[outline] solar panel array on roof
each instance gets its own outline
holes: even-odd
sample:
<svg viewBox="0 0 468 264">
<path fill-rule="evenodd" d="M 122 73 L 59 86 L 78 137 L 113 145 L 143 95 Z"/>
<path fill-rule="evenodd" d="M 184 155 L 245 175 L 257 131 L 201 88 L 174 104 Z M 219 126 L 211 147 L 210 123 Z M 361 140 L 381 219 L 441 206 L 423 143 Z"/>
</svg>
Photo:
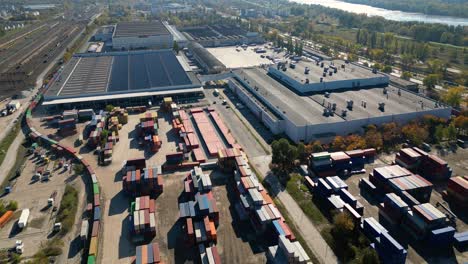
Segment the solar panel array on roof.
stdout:
<svg viewBox="0 0 468 264">
<path fill-rule="evenodd" d="M 138 90 L 156 87 L 176 86 L 181 85 L 187 85 L 191 84 L 191 81 L 174 55 L 170 52 L 155 52 L 153 53 L 148 53 L 129 55 L 123 55 L 115 56 L 112 71 L 111 78 L 108 91 Z"/>
<path fill-rule="evenodd" d="M 91 59 L 87 59 L 79 58 L 77 63 L 74 68 L 73 73 L 68 80 L 61 80 L 66 82 L 58 94 L 64 96 L 75 95 L 79 95 L 85 93 L 94 93 L 105 92 L 107 87 L 107 83 L 109 76 L 109 69 L 112 61 L 112 57 L 96 57 Z"/>
</svg>

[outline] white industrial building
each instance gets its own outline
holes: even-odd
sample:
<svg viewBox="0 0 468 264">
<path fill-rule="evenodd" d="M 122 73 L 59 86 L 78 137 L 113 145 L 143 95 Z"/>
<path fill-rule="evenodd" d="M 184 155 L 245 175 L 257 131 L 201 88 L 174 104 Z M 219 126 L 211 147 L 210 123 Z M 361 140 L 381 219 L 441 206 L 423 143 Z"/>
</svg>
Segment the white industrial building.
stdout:
<svg viewBox="0 0 468 264">
<path fill-rule="evenodd" d="M 155 49 L 169 49 L 173 47 L 174 38 L 165 25 L 160 21 L 154 21 L 150 22 L 121 22 L 116 25 L 112 38 L 112 46 L 114 50 L 148 49 L 148 48 Z"/>
<path fill-rule="evenodd" d="M 348 80 L 349 87 L 337 89 L 333 85 L 329 90 L 324 90 L 327 86 L 319 86 L 319 91 L 311 94 L 307 89 L 315 88 L 315 86 L 299 86 L 300 81 L 296 80 L 292 85 L 285 85 L 279 81 L 277 74 L 272 74 L 271 69 L 255 68 L 234 70 L 228 82 L 230 89 L 273 134 L 286 134 L 293 142 L 321 140 L 323 142 L 328 142 L 338 135 L 346 135 L 350 133 L 362 133 L 364 127 L 371 124 L 380 125 L 385 123 L 394 122 L 404 124 L 416 118 L 429 114 L 444 118 L 450 118 L 451 108 L 430 99 L 404 89 L 393 86 L 351 86 L 358 81 L 352 79 Z M 382 75 L 377 73 L 378 79 Z M 285 73 L 281 70 L 281 74 Z"/>
</svg>

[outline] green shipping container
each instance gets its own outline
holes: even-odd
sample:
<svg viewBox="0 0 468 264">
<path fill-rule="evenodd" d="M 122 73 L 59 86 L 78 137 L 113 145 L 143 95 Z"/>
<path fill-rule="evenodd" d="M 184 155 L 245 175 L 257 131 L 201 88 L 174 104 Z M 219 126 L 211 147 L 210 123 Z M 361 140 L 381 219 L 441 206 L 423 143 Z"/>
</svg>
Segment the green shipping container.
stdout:
<svg viewBox="0 0 468 264">
<path fill-rule="evenodd" d="M 95 264 L 96 260 L 95 262 L 95 256 L 88 256 L 87 264 Z"/>
<path fill-rule="evenodd" d="M 93 186 L 93 193 L 95 194 L 99 194 L 99 187 L 97 183 L 94 183 Z"/>
</svg>

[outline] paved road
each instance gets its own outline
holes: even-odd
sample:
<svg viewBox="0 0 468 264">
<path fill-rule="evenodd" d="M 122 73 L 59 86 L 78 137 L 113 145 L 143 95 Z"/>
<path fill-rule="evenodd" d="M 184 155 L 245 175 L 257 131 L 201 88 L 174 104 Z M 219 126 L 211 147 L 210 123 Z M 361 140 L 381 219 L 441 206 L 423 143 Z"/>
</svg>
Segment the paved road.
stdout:
<svg viewBox="0 0 468 264">
<path fill-rule="evenodd" d="M 283 189 L 275 176 L 271 176 L 269 166 L 271 160 L 271 156 L 265 156 L 261 157 L 257 157 L 252 159 L 253 164 L 262 175 L 267 176 L 266 179 L 272 187 L 272 191 L 285 207 L 288 212 L 293 223 L 301 234 L 308 246 L 314 253 L 321 263 L 330 264 L 334 264 L 338 263 L 337 258 L 332 250 L 328 245 L 310 219 L 304 214 L 302 210 L 289 193 Z"/>
<path fill-rule="evenodd" d="M 20 144 L 24 141 L 25 135 L 21 132 L 19 132 L 17 136 L 8 150 L 4 160 L 0 167 L 0 182 L 1 184 L 8 175 L 13 166 L 14 166 Z M 0 190 L 1 193 L 3 191 L 1 190 Z"/>
</svg>

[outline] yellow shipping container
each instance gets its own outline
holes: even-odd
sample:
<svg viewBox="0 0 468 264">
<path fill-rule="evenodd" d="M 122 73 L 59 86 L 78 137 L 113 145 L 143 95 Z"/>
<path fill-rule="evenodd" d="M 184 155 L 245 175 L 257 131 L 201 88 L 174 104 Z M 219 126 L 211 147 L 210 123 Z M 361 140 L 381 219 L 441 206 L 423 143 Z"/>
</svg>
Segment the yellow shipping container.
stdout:
<svg viewBox="0 0 468 264">
<path fill-rule="evenodd" d="M 97 237 L 92 237 L 91 240 L 89 250 L 89 255 L 92 255 L 97 256 L 97 251 L 98 247 L 97 242 Z"/>
</svg>

